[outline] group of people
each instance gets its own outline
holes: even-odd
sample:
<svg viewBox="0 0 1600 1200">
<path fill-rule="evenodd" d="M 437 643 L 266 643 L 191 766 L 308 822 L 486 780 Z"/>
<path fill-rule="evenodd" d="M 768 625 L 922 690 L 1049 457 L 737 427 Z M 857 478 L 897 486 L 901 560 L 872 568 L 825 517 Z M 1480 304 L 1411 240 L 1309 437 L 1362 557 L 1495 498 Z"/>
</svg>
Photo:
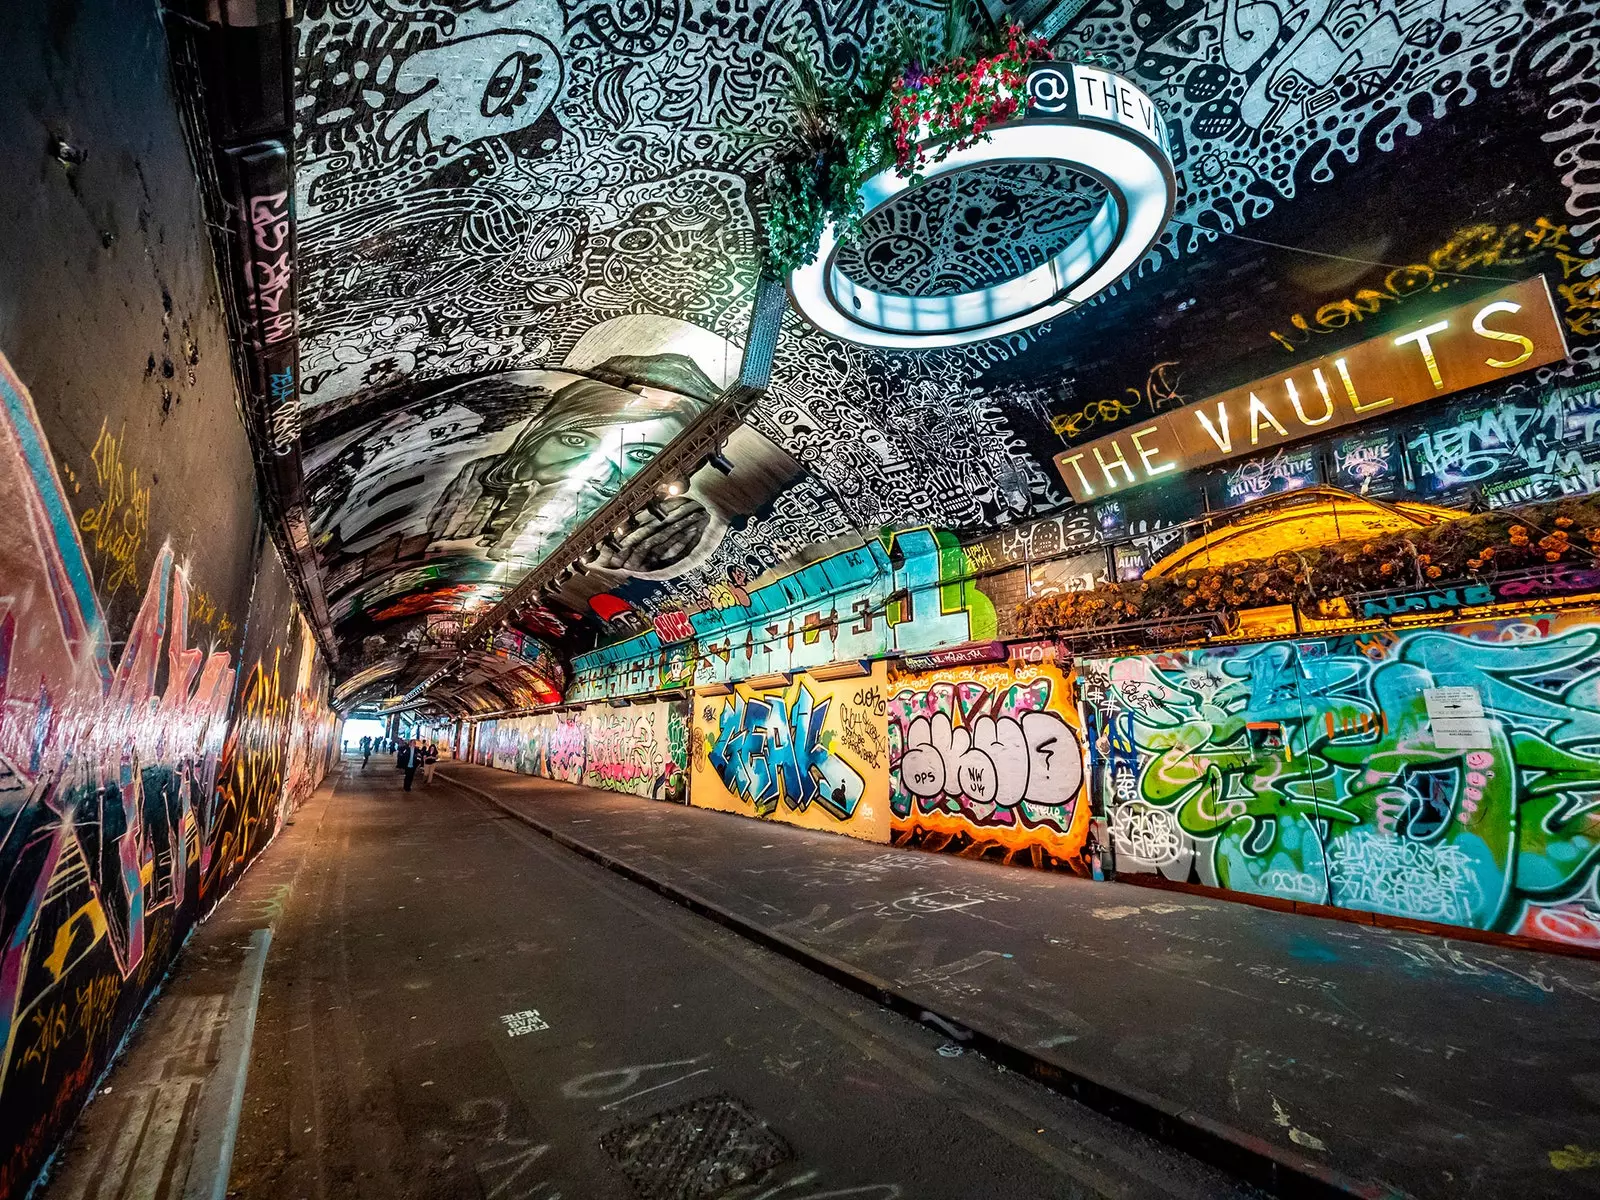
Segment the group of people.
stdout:
<svg viewBox="0 0 1600 1200">
<path fill-rule="evenodd" d="M 415 738 L 407 739 L 378 738 L 362 736 L 359 745 L 362 756 L 362 769 L 366 769 L 373 753 L 394 753 L 396 757 L 396 768 L 404 773 L 404 791 L 411 791 L 416 773 L 420 769 L 423 773 L 424 785 L 431 785 L 436 767 L 441 755 L 439 743 Z"/>
</svg>

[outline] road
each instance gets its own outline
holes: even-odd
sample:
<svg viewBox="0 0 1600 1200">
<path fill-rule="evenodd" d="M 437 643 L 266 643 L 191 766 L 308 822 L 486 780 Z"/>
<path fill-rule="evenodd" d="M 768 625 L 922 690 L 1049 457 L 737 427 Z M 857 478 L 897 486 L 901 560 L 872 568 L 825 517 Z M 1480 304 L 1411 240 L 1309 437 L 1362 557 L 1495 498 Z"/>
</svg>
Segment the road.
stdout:
<svg viewBox="0 0 1600 1200">
<path fill-rule="evenodd" d="M 313 834 L 297 884 L 284 903 L 267 964 L 230 1192 L 241 1197 L 587 1200 L 717 1196 L 755 1200 L 1252 1196 L 1233 1180 L 967 1052 L 941 1033 L 892 1014 L 587 861 L 443 782 L 407 795 L 376 759 L 366 772 L 349 768 Z"/>
</svg>

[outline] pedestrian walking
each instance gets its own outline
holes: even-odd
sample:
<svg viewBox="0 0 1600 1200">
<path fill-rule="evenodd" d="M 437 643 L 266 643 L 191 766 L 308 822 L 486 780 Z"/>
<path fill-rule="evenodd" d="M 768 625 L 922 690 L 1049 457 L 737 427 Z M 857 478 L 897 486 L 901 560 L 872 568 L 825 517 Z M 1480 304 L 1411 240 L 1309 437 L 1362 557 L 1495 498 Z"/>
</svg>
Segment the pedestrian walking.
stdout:
<svg viewBox="0 0 1600 1200">
<path fill-rule="evenodd" d="M 372 749 L 372 737 L 369 735 L 363 737 L 361 741 L 361 747 L 363 760 L 362 769 L 365 770 L 369 762 Z"/>
<path fill-rule="evenodd" d="M 423 759 L 423 755 L 419 746 L 414 741 L 405 741 L 399 753 L 399 765 L 404 774 L 404 790 L 408 792 L 412 791 L 413 781 L 417 770 Z"/>
<path fill-rule="evenodd" d="M 440 755 L 437 743 L 429 743 L 424 754 L 423 767 L 425 786 L 431 786 L 436 768 Z"/>
</svg>

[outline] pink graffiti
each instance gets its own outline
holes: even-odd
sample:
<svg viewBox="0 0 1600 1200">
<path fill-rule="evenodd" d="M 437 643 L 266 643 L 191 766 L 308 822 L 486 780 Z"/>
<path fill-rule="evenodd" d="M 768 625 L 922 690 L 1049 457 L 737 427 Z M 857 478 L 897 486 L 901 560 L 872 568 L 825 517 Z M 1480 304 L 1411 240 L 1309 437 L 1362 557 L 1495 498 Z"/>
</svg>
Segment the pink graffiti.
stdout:
<svg viewBox="0 0 1600 1200">
<path fill-rule="evenodd" d="M 273 345 L 291 336 L 294 331 L 294 313 L 286 301 L 292 276 L 292 264 L 290 260 L 290 223 L 287 191 L 252 197 L 250 204 L 250 215 L 255 252 L 250 259 L 256 319 L 265 345 Z"/>
</svg>

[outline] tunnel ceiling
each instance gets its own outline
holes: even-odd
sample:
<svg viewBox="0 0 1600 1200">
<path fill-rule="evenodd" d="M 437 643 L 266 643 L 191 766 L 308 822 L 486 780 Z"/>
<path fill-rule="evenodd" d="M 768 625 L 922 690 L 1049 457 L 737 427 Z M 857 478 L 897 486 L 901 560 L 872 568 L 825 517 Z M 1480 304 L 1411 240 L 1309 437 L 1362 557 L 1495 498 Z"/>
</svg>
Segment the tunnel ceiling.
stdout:
<svg viewBox="0 0 1600 1200">
<path fill-rule="evenodd" d="M 459 632 L 616 491 L 737 376 L 756 283 L 761 183 L 789 128 L 795 62 L 805 58 L 831 79 L 850 74 L 900 20 L 937 17 L 936 8 L 831 0 L 310 0 L 299 17 L 296 112 L 302 445 L 316 553 L 340 649 L 348 696 L 393 695 L 419 682 Z M 1587 212 L 1593 186 L 1572 169 L 1596 136 L 1578 104 L 1595 14 L 1583 4 L 1097 0 L 1058 28 L 1073 5 L 1015 4 L 1064 56 L 1092 54 L 1145 86 L 1168 117 L 1180 187 L 1176 219 L 1137 273 L 1100 301 L 1028 334 L 935 353 L 888 354 L 830 340 L 787 313 L 769 388 L 730 447 L 731 474 L 701 469 L 682 496 L 639 518 L 568 603 L 523 616 L 529 648 L 575 644 L 574 621 L 602 634 L 632 631 L 667 606 L 704 606 L 711 590 L 752 580 L 807 545 L 887 524 L 977 531 L 1022 520 L 1068 501 L 1050 458 L 1066 444 L 1269 372 L 1317 339 L 1333 347 L 1446 289 L 1465 297 L 1587 252 L 1571 212 Z M 959 176 L 876 217 L 842 265 L 847 274 L 940 295 L 1040 262 L 1079 228 L 1100 185 L 1066 170 L 1016 166 Z M 1578 361 L 1588 362 L 1589 316 L 1572 300 L 1566 313 Z"/>
</svg>

